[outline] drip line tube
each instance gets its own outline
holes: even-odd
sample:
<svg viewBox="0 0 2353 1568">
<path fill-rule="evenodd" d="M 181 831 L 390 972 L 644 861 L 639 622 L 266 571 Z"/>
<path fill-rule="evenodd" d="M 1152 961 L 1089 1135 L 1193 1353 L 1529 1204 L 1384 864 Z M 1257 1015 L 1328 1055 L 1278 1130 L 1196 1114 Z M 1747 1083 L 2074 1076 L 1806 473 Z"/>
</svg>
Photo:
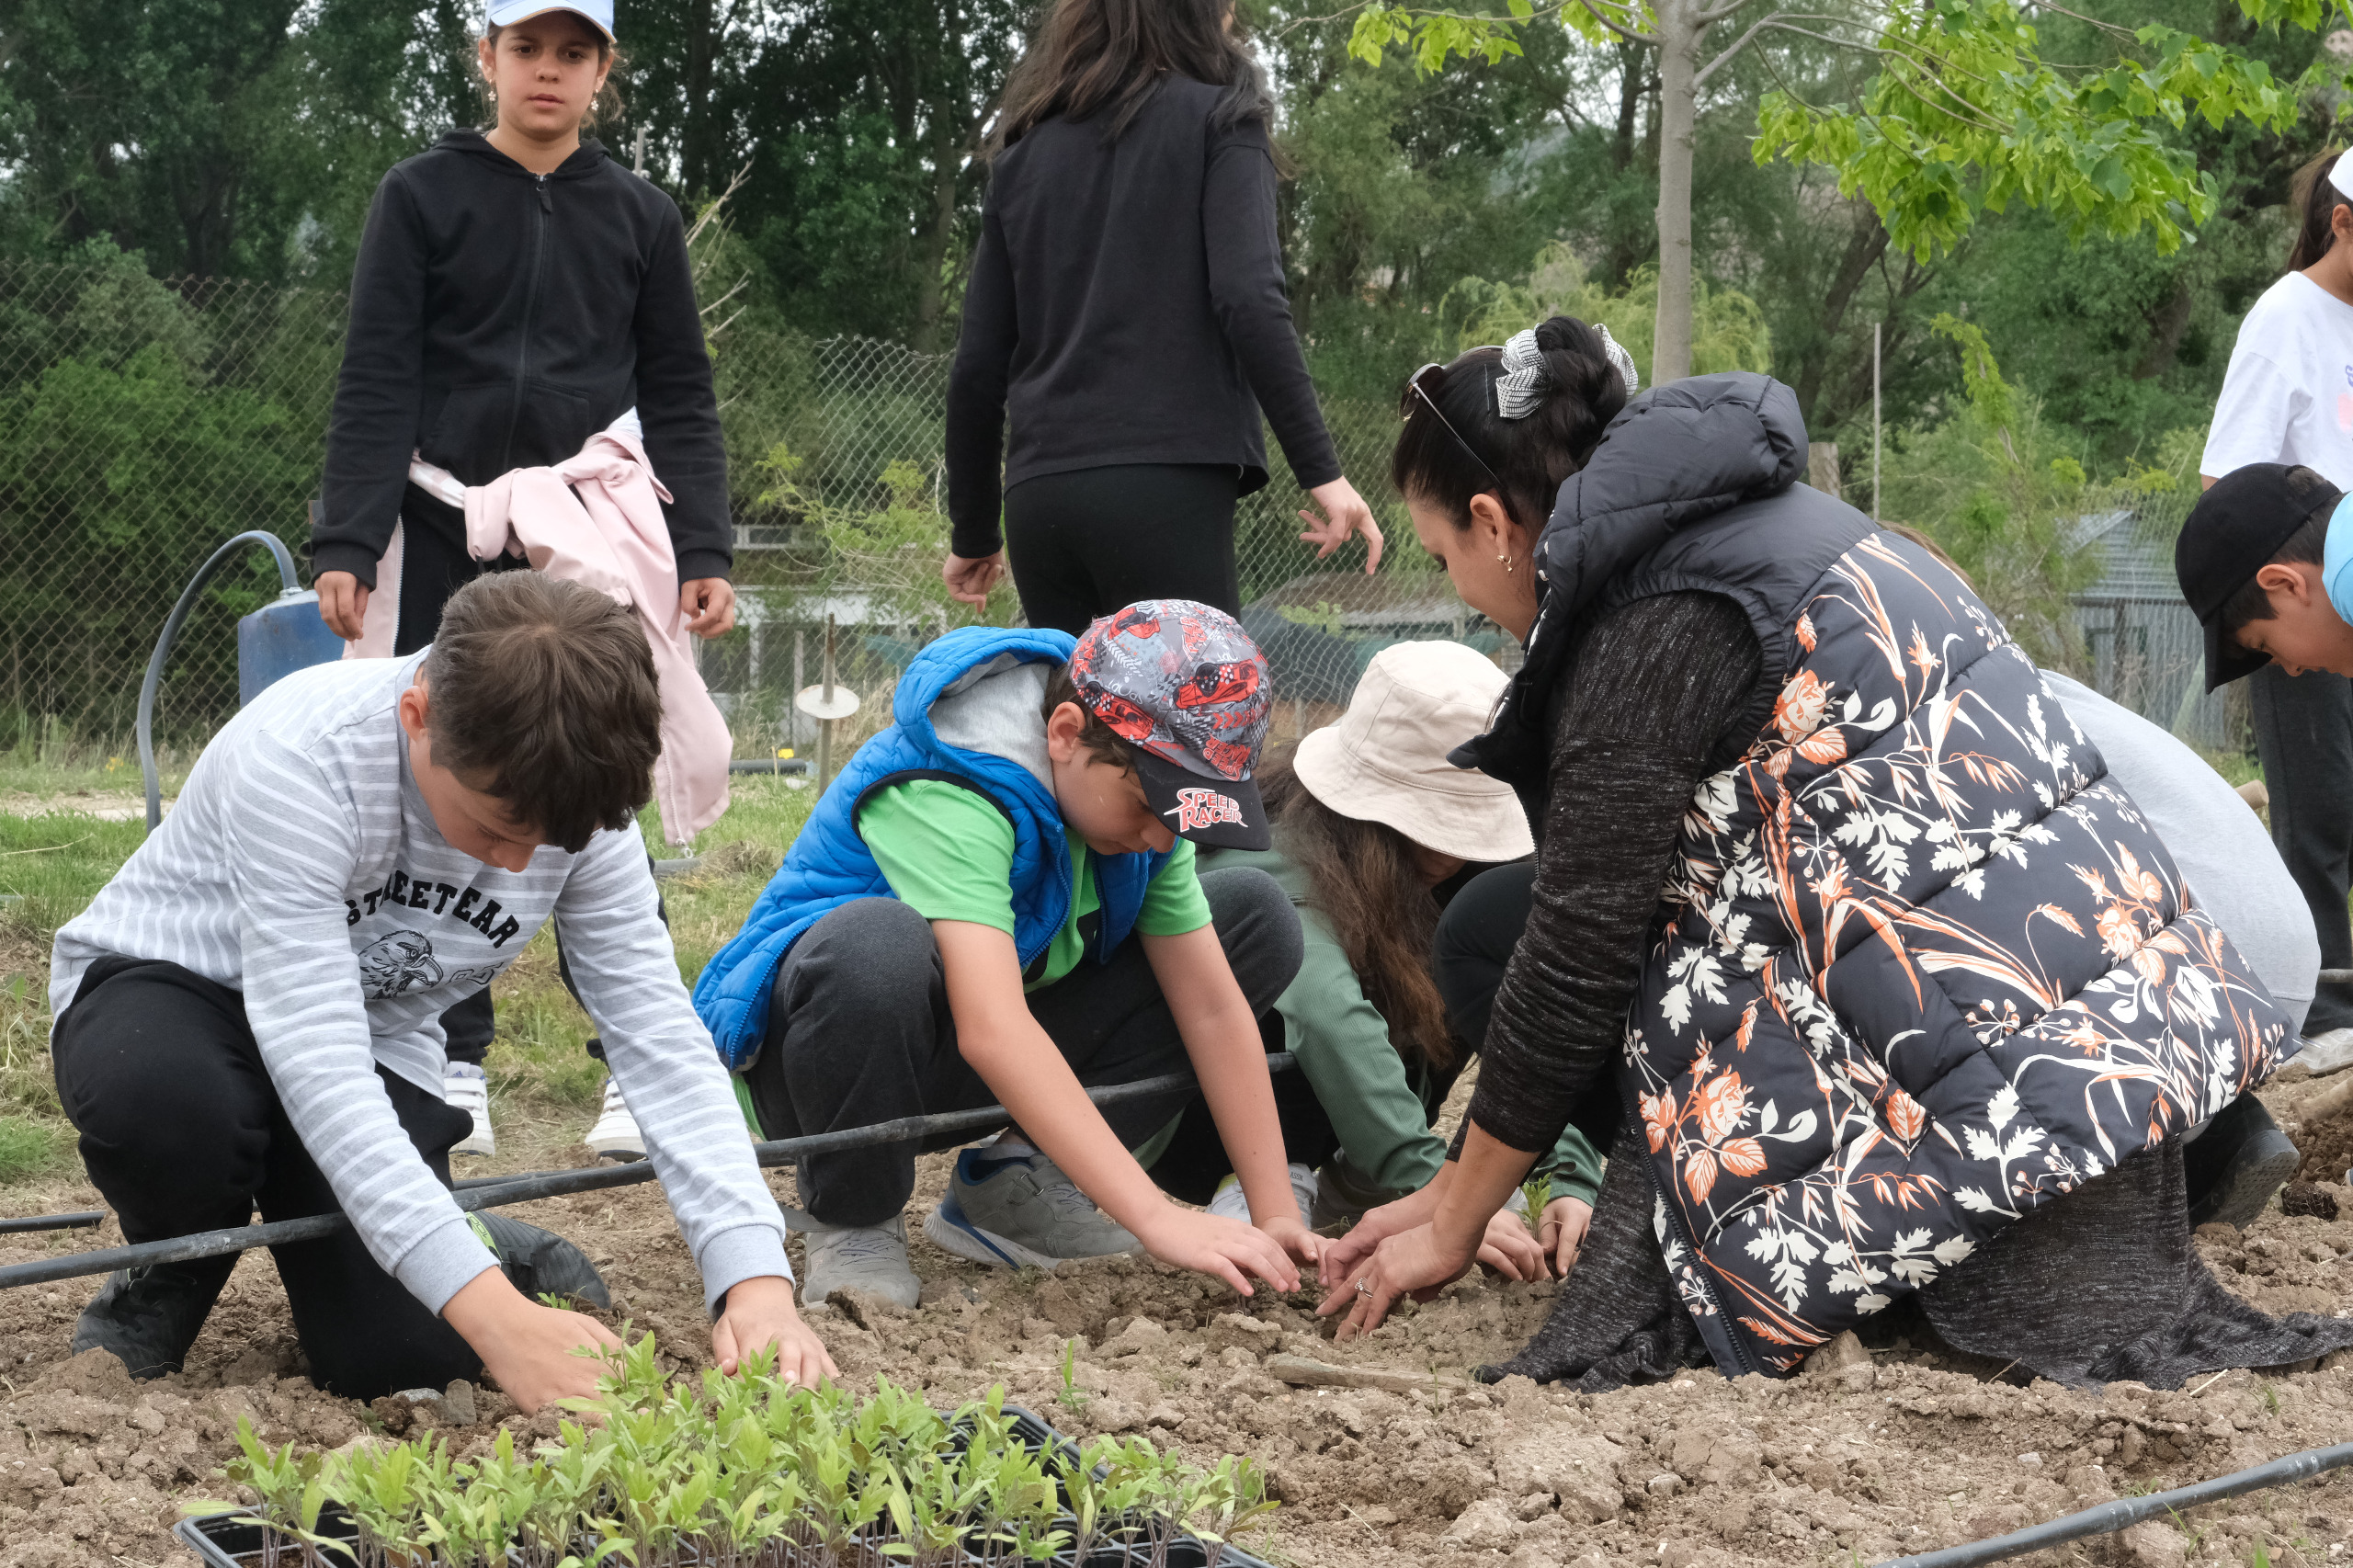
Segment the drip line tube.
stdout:
<svg viewBox="0 0 2353 1568">
<path fill-rule="evenodd" d="M 248 1224 L 142 1244 L 81 1253 L 0 1267 L 0 1289 L 44 1283 L 138 1267 L 174 1263 L 316 1239 L 348 1226 L 349 1217 L 338 1211 L 257 1225 Z M 917 1140 L 950 1132 L 980 1132 L 1010 1124 L 1010 1116 L 1001 1105 L 968 1109 L 753 1144 L 753 1153 L 763 1168 L 792 1164 L 804 1156 Z M 458 1208 L 466 1211 L 643 1183 L 656 1177 L 650 1162 L 489 1178 L 451 1190 Z M 1198 1085 L 1193 1073 L 1183 1072 L 1086 1091 L 1098 1107 Z M 1269 1073 L 1289 1070 L 1296 1062 L 1290 1052 L 1267 1055 Z"/>
<path fill-rule="evenodd" d="M 2091 1536 L 2115 1533 L 2157 1515 L 2298 1482 L 2353 1463 L 2353 1442 L 2298 1452 L 2267 1463 L 2188 1486 L 2139 1497 L 2117 1500 L 2008 1534 L 1955 1547 L 1885 1561 L 1877 1568 L 1961 1568 L 2005 1560 Z"/>
<path fill-rule="evenodd" d="M 0 1234 L 28 1233 L 67 1229 L 96 1227 L 103 1221 L 107 1211 L 98 1210 L 69 1212 L 27 1218 L 0 1218 Z"/>
</svg>

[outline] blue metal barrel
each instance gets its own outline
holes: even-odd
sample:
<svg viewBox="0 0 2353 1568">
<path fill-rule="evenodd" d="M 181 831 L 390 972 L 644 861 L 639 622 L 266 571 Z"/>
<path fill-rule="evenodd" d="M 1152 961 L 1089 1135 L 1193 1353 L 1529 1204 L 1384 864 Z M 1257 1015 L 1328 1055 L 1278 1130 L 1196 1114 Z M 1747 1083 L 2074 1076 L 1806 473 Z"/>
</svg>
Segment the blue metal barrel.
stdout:
<svg viewBox="0 0 2353 1568">
<path fill-rule="evenodd" d="M 314 589 L 283 593 L 276 601 L 239 619 L 237 631 L 241 705 L 247 704 L 278 680 L 298 670 L 341 658 L 346 643 L 323 622 Z"/>
</svg>

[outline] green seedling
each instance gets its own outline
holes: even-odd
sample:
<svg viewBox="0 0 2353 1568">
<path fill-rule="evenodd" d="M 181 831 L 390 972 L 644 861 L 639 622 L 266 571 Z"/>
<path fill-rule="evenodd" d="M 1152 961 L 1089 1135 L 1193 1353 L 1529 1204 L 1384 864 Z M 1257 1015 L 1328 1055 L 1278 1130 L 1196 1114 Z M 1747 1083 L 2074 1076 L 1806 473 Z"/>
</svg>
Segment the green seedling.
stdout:
<svg viewBox="0 0 2353 1568">
<path fill-rule="evenodd" d="M 297 1455 L 291 1444 L 274 1452 L 260 1442 L 248 1419 L 240 1415 L 236 1433 L 241 1455 L 223 1468 L 224 1478 L 252 1489 L 258 1500 L 253 1507 L 228 1502 L 197 1501 L 183 1505 L 183 1512 L 197 1516 L 229 1516 L 236 1522 L 260 1526 L 264 1540 L 261 1568 L 280 1568 L 287 1556 L 292 1555 L 302 1568 L 320 1568 L 329 1552 L 350 1562 L 355 1555 L 345 1542 L 320 1534 L 319 1518 L 331 1495 L 323 1456 L 315 1453 Z"/>
<path fill-rule="evenodd" d="M 1520 1189 L 1526 1201 L 1529 1221 L 1532 1226 L 1540 1219 L 1543 1210 L 1552 1197 L 1551 1174 L 1540 1172 L 1529 1179 Z"/>
<path fill-rule="evenodd" d="M 239 1456 L 222 1471 L 256 1501 L 190 1506 L 263 1526 L 266 1548 L 256 1568 L 841 1568 L 886 1562 L 893 1568 L 1029 1568 L 1071 1551 L 1078 1562 L 1115 1540 L 1163 1568 L 1185 1528 L 1197 1528 L 1215 1563 L 1231 1534 L 1267 1511 L 1263 1477 L 1248 1460 L 1229 1459 L 1207 1473 L 1137 1437 L 1032 1452 L 1004 1409 L 1004 1389 L 944 1416 L 915 1392 L 882 1381 L 862 1400 L 838 1386 L 800 1387 L 778 1379 L 772 1354 L 749 1357 L 738 1376 L 665 1381 L 649 1336 L 608 1352 L 598 1396 L 574 1402 L 554 1439 L 520 1454 L 506 1431 L 480 1458 L 457 1461 L 436 1436 L 325 1456 L 269 1449 L 241 1426 Z M 347 1512 L 357 1539 L 347 1545 L 319 1528 L 330 1503 Z M 1074 1387 L 1074 1343 L 1065 1350 L 1065 1380 Z"/>
<path fill-rule="evenodd" d="M 1246 1456 L 1227 1455 L 1222 1459 L 1198 1490 L 1191 1521 L 1194 1533 L 1210 1548 L 1207 1568 L 1217 1568 L 1233 1534 L 1279 1508 L 1279 1504 L 1267 1497 L 1264 1470 Z"/>
<path fill-rule="evenodd" d="M 1060 1369 L 1061 1387 L 1056 1396 L 1059 1403 L 1073 1411 L 1084 1410 L 1091 1396 L 1076 1385 L 1074 1374 L 1075 1349 L 1079 1341 L 1073 1339 L 1065 1342 Z"/>
</svg>

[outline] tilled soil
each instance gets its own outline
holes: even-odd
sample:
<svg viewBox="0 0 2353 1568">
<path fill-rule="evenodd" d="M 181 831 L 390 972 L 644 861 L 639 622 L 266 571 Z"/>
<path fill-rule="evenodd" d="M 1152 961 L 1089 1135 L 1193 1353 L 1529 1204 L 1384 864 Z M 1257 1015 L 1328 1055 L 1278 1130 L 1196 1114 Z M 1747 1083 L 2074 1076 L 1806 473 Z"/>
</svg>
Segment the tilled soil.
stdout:
<svg viewBox="0 0 2353 1568">
<path fill-rule="evenodd" d="M 953 1405 L 996 1382 L 1070 1433 L 1142 1432 L 1199 1458 L 1241 1450 L 1266 1462 L 1283 1507 L 1249 1550 L 1290 1568 L 1445 1561 L 1467 1567 L 1864 1563 L 1999 1533 L 2120 1495 L 2165 1489 L 2353 1437 L 2353 1364 L 2205 1376 L 2177 1392 L 2115 1383 L 2097 1393 L 2015 1381 L 1893 1327 L 1846 1364 L 1780 1383 L 1692 1371 L 1665 1386 L 1581 1396 L 1515 1380 L 1493 1390 L 1461 1381 L 1469 1367 L 1507 1356 L 1544 1318 L 1552 1288 L 1468 1279 L 1354 1346 L 1324 1338 L 1309 1294 L 1243 1301 L 1225 1288 L 1135 1259 L 1016 1276 L 967 1265 L 915 1240 L 926 1301 L 913 1313 L 865 1302 L 815 1315 L 847 1379 L 868 1385 L 880 1373 Z M 109 1357 L 67 1358 L 71 1326 L 95 1279 L 0 1293 L 0 1568 L 189 1562 L 167 1532 L 181 1499 L 218 1496 L 240 1414 L 273 1443 L 343 1444 L 408 1407 L 369 1409 L 312 1389 L 269 1262 L 244 1261 L 181 1376 L 134 1385 Z M 2026 1561 L 2099 1563 L 2258 1562 L 2310 1568 L 2353 1555 L 2353 1482 L 2342 1471 Z M 655 1187 L 531 1204 L 517 1212 L 582 1241 L 605 1273 L 620 1314 L 652 1331 L 678 1369 L 704 1365 L 709 1347 L 698 1282 Z M 2228 1284 L 2268 1311 L 2339 1312 L 2353 1258 L 2353 1197 L 2339 1170 L 2325 1187 L 2348 1216 L 2334 1221 L 2269 1211 L 2245 1233 L 2209 1226 L 2200 1242 Z M 499 1425 L 552 1430 L 484 1392 L 472 1426 L 447 1430 L 461 1452 L 487 1445 Z M 112 1231 L 0 1239 L 0 1263 L 119 1241 Z M 2315 1142 L 2345 1129 L 2301 1129 L 2295 1108 L 2327 1080 L 2266 1089 L 2284 1125 Z M 1421 1386 L 1294 1388 L 1302 1358 L 1353 1378 Z M 925 1159 L 917 1204 L 937 1199 L 949 1163 Z M 68 1208 L 95 1195 L 63 1186 L 42 1196 Z"/>
</svg>

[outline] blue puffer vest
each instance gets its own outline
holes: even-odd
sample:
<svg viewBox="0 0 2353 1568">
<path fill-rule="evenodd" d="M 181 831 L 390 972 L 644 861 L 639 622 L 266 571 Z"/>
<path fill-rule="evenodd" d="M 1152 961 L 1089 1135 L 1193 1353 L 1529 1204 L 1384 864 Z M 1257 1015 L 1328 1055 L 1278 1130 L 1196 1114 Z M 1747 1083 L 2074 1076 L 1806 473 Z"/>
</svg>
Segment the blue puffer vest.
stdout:
<svg viewBox="0 0 2353 1568">
<path fill-rule="evenodd" d="M 945 778 L 973 789 L 995 804 L 1014 825 L 1017 844 L 1010 876 L 1017 949 L 1025 969 L 1040 955 L 1067 920 L 1074 892 L 1067 834 L 1051 784 L 1019 757 L 1033 750 L 1042 759 L 1042 722 L 1034 705 L 1005 716 L 1001 736 L 972 736 L 1000 751 L 949 744 L 933 727 L 935 706 L 972 694 L 979 684 L 1029 663 L 1066 664 L 1075 640 L 1061 631 L 975 627 L 950 631 L 918 653 L 895 688 L 892 724 L 863 744 L 825 793 L 739 932 L 707 965 L 695 985 L 693 1002 L 732 1072 L 750 1065 L 765 1038 L 774 977 L 792 943 L 824 914 L 854 900 L 894 895 L 856 829 L 858 810 L 878 790 L 914 778 Z M 1144 853 L 1092 857 L 1102 917 L 1097 953 L 1107 960 L 1131 930 L 1150 881 L 1167 857 Z"/>
<path fill-rule="evenodd" d="M 1728 596 L 1745 608 L 1770 677 L 1691 800 L 1628 1025 L 1620 1084 L 1650 1154 L 1659 1240 L 1680 1293 L 1722 1371 L 1787 1374 L 1816 1346 L 1961 1262 L 2000 1228 L 2211 1116 L 2277 1067 L 2288 1019 L 2210 916 L 2196 907 L 2165 846 L 1987 607 L 1926 551 L 1796 480 L 1808 443 L 1788 387 L 1737 373 L 1676 381 L 1633 402 L 1563 493 L 1538 550 L 1545 596 L 1523 669 L 1495 730 L 1467 750 L 1525 790 L 1540 757 L 1574 624 L 1646 596 L 1697 589 Z"/>
</svg>

